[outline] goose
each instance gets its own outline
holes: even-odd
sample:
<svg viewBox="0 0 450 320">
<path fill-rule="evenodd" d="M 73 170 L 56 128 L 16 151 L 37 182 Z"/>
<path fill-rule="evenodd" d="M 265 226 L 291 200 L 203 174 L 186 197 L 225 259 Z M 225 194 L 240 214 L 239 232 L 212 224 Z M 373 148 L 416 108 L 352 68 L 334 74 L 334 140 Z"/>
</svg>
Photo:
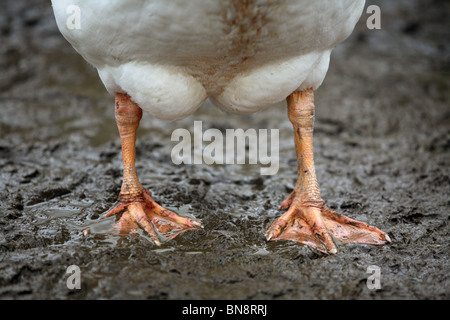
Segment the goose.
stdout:
<svg viewBox="0 0 450 320">
<path fill-rule="evenodd" d="M 97 69 L 100 78 L 108 92 L 115 97 L 115 117 L 121 141 L 123 165 L 123 181 L 117 203 L 103 217 L 116 216 L 115 228 L 125 232 L 142 228 L 158 246 L 162 241 L 173 239 L 183 231 L 204 227 L 200 220 L 182 216 L 166 209 L 152 199 L 151 193 L 140 184 L 135 168 L 135 151 L 136 131 L 144 111 L 161 120 L 174 121 L 192 114 L 209 98 L 214 105 L 229 113 L 248 115 L 281 101 L 287 100 L 287 115 L 293 127 L 297 162 L 297 182 L 292 192 L 280 205 L 284 213 L 273 222 L 266 232 L 266 240 L 292 240 L 329 255 L 337 252 L 336 241 L 380 245 L 390 242 L 389 236 L 378 228 L 337 213 L 324 204 L 316 176 L 313 157 L 314 93 L 321 85 L 327 72 L 333 48 L 351 34 L 362 13 L 365 0 L 291 0 L 281 1 L 259 0 L 100 0 L 94 1 L 72 0 L 51 0 L 58 28 L 64 37 L 85 60 Z"/>
</svg>

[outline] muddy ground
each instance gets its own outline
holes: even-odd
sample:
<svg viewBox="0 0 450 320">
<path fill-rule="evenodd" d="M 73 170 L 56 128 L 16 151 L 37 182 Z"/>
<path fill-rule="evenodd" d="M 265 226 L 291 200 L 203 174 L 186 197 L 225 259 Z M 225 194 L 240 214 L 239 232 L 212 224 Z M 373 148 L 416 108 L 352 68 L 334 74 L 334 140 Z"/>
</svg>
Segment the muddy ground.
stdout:
<svg viewBox="0 0 450 320">
<path fill-rule="evenodd" d="M 37 0 L 24 2 L 3 0 L 0 15 L 0 294 L 1 299 L 382 299 L 448 299 L 450 295 L 448 228 L 450 198 L 449 177 L 450 148 L 449 67 L 450 46 L 449 21 L 450 3 L 446 1 L 368 1 L 381 7 L 381 30 L 370 30 L 365 26 L 368 15 L 364 14 L 351 37 L 335 49 L 326 81 L 316 93 L 315 159 L 316 168 L 324 199 L 330 207 L 353 218 L 367 222 L 387 232 L 393 241 L 391 245 L 380 247 L 352 244 L 339 246 L 338 255 L 326 256 L 292 242 L 266 242 L 264 233 L 272 221 L 282 213 L 277 208 L 296 183 L 296 165 L 292 131 L 284 102 L 248 117 L 225 114 L 207 103 L 191 117 L 170 124 L 144 115 L 137 142 L 137 169 L 142 183 L 151 190 L 156 201 L 182 214 L 194 216 L 203 221 L 205 230 L 187 232 L 157 248 L 144 234 L 125 237 L 109 235 L 115 217 L 99 222 L 98 218 L 115 203 L 121 184 L 121 164 L 120 143 L 114 119 L 113 97 L 107 94 L 94 69 L 85 63 L 57 31 L 49 1 Z M 280 171 L 274 176 L 260 176 L 259 165 L 174 165 L 170 156 L 174 143 L 169 140 L 175 128 L 192 129 L 194 120 L 203 120 L 204 128 L 255 128 L 280 129 Z M 66 268 L 71 265 L 79 266 L 81 273 L 81 290 L 68 290 Z M 371 264 L 380 267 L 381 290 L 368 290 L 367 269 Z M 80 231 L 91 226 L 92 233 L 85 238 Z"/>
</svg>

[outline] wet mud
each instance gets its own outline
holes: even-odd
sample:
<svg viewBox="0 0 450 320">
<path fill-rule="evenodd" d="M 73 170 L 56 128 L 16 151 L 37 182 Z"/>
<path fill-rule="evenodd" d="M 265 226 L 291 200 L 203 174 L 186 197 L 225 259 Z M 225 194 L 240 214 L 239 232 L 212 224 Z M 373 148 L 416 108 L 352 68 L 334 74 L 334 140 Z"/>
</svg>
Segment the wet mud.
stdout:
<svg viewBox="0 0 450 320">
<path fill-rule="evenodd" d="M 449 262 L 448 227 L 450 200 L 449 175 L 450 148 L 449 67 L 450 46 L 449 3 L 445 1 L 368 1 L 381 7 L 381 30 L 368 30 L 365 12 L 351 37 L 334 50 L 326 81 L 316 93 L 316 116 L 314 141 L 316 169 L 324 200 L 334 210 L 378 227 L 390 235 L 393 244 L 380 247 L 340 243 L 337 255 L 327 256 L 292 242 L 266 242 L 264 232 L 282 212 L 277 208 L 295 186 L 296 164 L 292 129 L 284 102 L 250 116 L 242 117 L 226 114 L 207 103 L 193 115 L 180 121 L 169 123 L 144 115 L 138 133 L 136 166 L 142 184 L 149 189 L 158 203 L 181 214 L 198 218 L 204 222 L 204 230 L 189 231 L 157 248 L 143 232 L 123 237 L 110 235 L 115 217 L 98 220 L 116 201 L 122 180 L 120 142 L 114 118 L 114 99 L 106 93 L 94 69 L 83 61 L 57 31 L 49 1 L 3 1 L 0 20 L 0 299 L 408 299 L 449 299 Z M 171 159 L 171 133 L 178 128 L 192 129 L 195 120 L 202 120 L 204 128 L 280 129 L 280 169 L 276 175 L 260 176 L 260 165 L 175 165 Z M 66 269 L 77 264 L 81 273 L 81 290 L 68 289 Z M 370 290 L 367 285 L 369 265 L 380 267 L 380 290 Z M 91 234 L 83 237 L 82 230 L 91 228 Z"/>
</svg>

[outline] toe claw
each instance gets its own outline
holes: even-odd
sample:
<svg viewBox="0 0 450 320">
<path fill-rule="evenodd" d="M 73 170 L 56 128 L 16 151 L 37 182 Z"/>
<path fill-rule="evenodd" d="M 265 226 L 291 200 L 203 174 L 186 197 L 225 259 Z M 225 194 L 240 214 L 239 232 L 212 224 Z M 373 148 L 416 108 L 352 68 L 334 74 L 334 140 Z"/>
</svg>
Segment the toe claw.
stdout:
<svg viewBox="0 0 450 320">
<path fill-rule="evenodd" d="M 334 248 L 330 250 L 329 249 L 329 253 L 335 255 L 333 254 L 337 254 L 337 250 L 338 249 Z"/>
<path fill-rule="evenodd" d="M 266 237 L 267 241 L 269 241 L 273 239 L 276 239 L 279 235 L 284 226 L 283 226 L 279 224 L 273 224 L 266 233 Z M 284 222 L 282 221 L 276 221 L 279 222 Z"/>
<path fill-rule="evenodd" d="M 193 219 L 191 220 L 193 225 L 196 227 L 198 227 L 204 229 L 204 227 L 201 221 L 195 220 Z"/>
<path fill-rule="evenodd" d="M 385 238 L 388 243 L 392 243 L 392 242 L 388 234 L 386 232 L 385 237 Z"/>
</svg>

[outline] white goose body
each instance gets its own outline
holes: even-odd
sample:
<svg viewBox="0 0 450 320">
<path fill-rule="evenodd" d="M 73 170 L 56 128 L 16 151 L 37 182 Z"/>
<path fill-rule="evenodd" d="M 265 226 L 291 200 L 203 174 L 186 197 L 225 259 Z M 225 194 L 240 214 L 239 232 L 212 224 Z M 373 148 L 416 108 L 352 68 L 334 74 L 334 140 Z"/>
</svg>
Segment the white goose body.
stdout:
<svg viewBox="0 0 450 320">
<path fill-rule="evenodd" d="M 101 79 L 108 91 L 113 94 L 117 92 L 127 93 L 142 109 L 161 119 L 174 120 L 185 117 L 192 113 L 209 97 L 214 104 L 229 112 L 240 114 L 249 114 L 284 99 L 294 91 L 319 87 L 327 73 L 331 49 L 350 35 L 362 12 L 365 0 L 301 0 L 279 1 L 187 0 L 154 0 L 150 1 L 134 0 L 52 0 L 56 20 L 61 33 L 88 62 L 97 68 Z M 79 8 L 80 28 L 70 28 L 68 21 L 74 13 L 67 8 L 74 5 Z"/>
</svg>

